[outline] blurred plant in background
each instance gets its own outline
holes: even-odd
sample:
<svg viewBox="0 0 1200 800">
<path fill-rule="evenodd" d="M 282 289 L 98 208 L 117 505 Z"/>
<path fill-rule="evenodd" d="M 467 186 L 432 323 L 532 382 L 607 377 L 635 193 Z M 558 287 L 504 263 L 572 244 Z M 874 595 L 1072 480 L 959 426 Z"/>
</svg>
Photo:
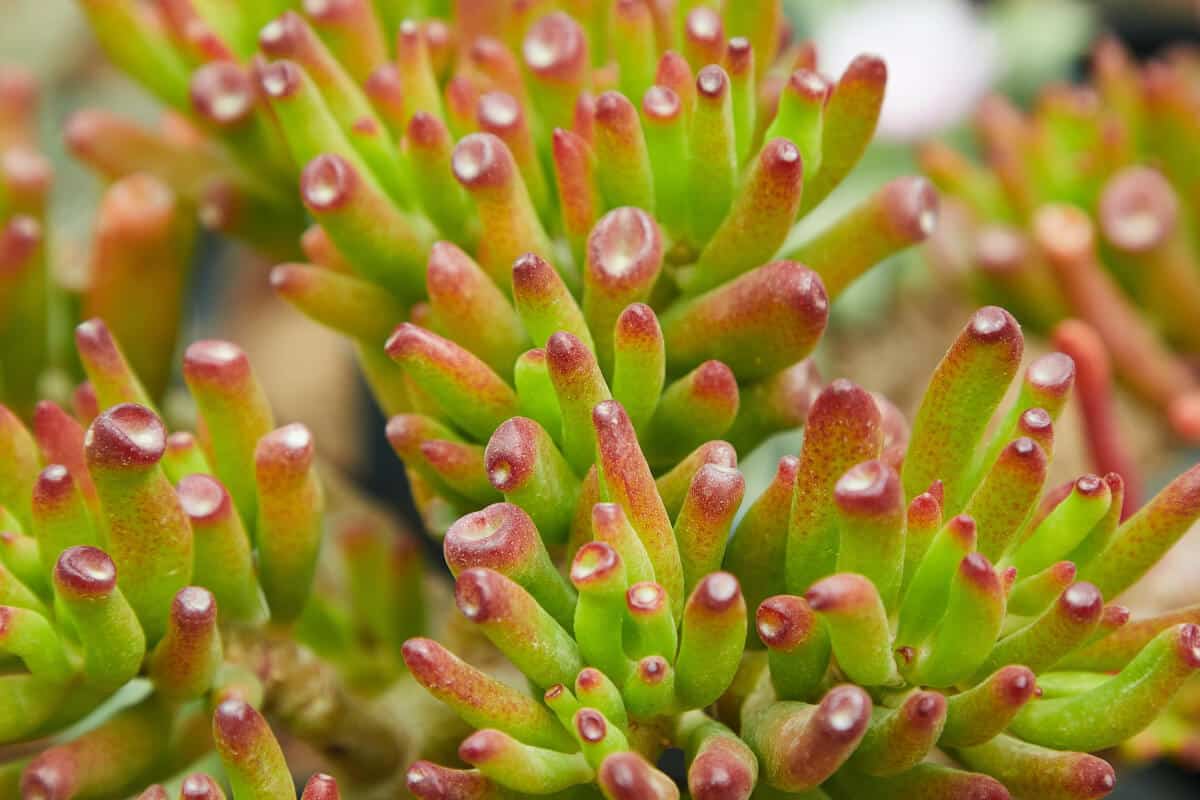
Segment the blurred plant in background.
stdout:
<svg viewBox="0 0 1200 800">
<path fill-rule="evenodd" d="M 1078 316 L 1096 328 L 1110 354 L 1119 377 L 1135 393 L 1165 416 L 1180 437 L 1196 439 L 1197 378 L 1190 363 L 1195 357 L 1194 315 L 1200 308 L 1200 270 L 1194 250 L 1194 127 L 1200 118 L 1193 78 L 1195 56 L 1182 48 L 1139 69 L 1116 41 L 1102 39 L 1093 56 L 1094 86 L 1054 85 L 1044 91 L 1029 117 L 997 96 L 989 99 L 977 114 L 976 125 L 985 160 L 981 167 L 942 144 L 927 145 L 921 155 L 926 172 L 967 210 L 960 227 L 946 226 L 947 245 L 936 250 L 949 255 L 979 296 L 1005 301 L 1035 328 L 1046 331 L 1067 316 Z"/>
</svg>

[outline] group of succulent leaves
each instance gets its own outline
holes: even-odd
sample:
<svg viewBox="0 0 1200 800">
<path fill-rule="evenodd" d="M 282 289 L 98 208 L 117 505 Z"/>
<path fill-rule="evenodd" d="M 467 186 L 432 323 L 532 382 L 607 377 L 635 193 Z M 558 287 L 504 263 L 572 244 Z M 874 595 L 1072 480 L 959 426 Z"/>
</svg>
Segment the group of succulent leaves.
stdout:
<svg viewBox="0 0 1200 800">
<path fill-rule="evenodd" d="M 222 798 L 218 784 L 189 770 L 218 758 L 237 797 L 295 797 L 280 747 L 257 708 L 268 707 L 302 737 L 330 751 L 361 735 L 375 737 L 372 746 L 345 757 L 347 771 L 364 776 L 389 774 L 400 756 L 393 739 L 366 725 L 351 696 L 299 642 L 308 641 L 354 679 L 358 662 L 379 660 L 374 650 L 389 650 L 396 665 L 403 639 L 421 632 L 420 559 L 410 541 L 363 517 L 350 518 L 339 530 L 334 559 L 354 586 L 341 605 L 312 592 L 324 526 L 324 503 L 309 430 L 297 423 L 278 427 L 244 352 L 226 341 L 197 341 L 185 353 L 183 373 L 197 407 L 201 433 L 168 432 L 104 322 L 92 319 L 76 328 L 76 349 L 89 379 L 75 394 L 73 413 L 47 400 L 36 405 L 29 428 L 6 406 L 0 406 L 0 665 L 0 744 L 12 745 L 57 736 L 35 756 L 0 765 L 0 793 L 39 800 L 123 796 L 153 780 L 171 778 L 186 798 Z M 140 677 L 145 686 L 136 700 L 95 715 L 105 701 Z M 301 707 L 313 689 L 323 692 L 316 706 Z"/>
<path fill-rule="evenodd" d="M 389 413 L 424 409 L 379 347 L 397 321 L 408 320 L 458 342 L 509 383 L 545 376 L 526 353 L 563 328 L 594 348 L 602 368 L 611 375 L 616 319 L 630 302 L 649 302 L 664 317 L 669 372 L 677 378 L 709 357 L 721 358 L 747 383 L 779 375 L 818 334 L 809 320 L 800 347 L 789 338 L 777 359 L 770 355 L 779 336 L 794 337 L 794 327 L 759 341 L 788 300 L 775 284 L 807 282 L 797 265 L 762 267 L 779 253 L 799 217 L 824 199 L 856 163 L 874 131 L 887 73 L 877 57 L 858 57 L 835 84 L 817 73 L 811 46 L 785 44 L 779 0 L 727 4 L 719 13 L 707 4 L 614 3 L 457 3 L 455 22 L 394 20 L 394 4 L 352 0 L 336 3 L 265 3 L 255 9 L 178 1 L 157 3 L 157 21 L 133 13 L 133 2 L 84 2 L 97 35 L 115 61 L 209 134 L 201 149 L 211 159 L 206 186 L 171 170 L 195 170 L 203 154 L 176 152 L 111 115 L 86 111 L 68 127 L 75 153 L 108 176 L 143 168 L 192 189 L 205 221 L 238 229 L 269 252 L 291 252 L 298 237 L 311 263 L 282 265 L 272 276 L 277 291 L 305 313 L 353 337 L 376 395 Z M 924 180 L 902 179 L 888 185 L 786 255 L 819 275 L 830 298 L 878 260 L 928 235 L 936 201 Z M 536 284 L 514 285 L 514 262 L 531 252 L 553 267 L 530 274 Z M 757 340 L 767 356 L 741 371 L 735 359 L 750 360 L 742 345 Z M 297 177 L 304 208 L 297 212 L 274 207 L 276 194 L 293 204 Z M 571 298 L 579 300 L 583 319 L 561 319 Z M 306 210 L 316 225 L 291 225 Z M 739 308 L 753 310 L 753 321 L 743 325 Z"/>
<path fill-rule="evenodd" d="M 31 415 L 35 402 L 80 373 L 70 342 L 71 327 L 83 318 L 107 318 L 114 335 L 129 342 L 126 355 L 153 398 L 161 398 L 170 376 L 194 236 L 194 214 L 163 181 L 146 174 L 131 174 L 108 185 L 97 210 L 89 255 L 81 267 L 69 264 L 71 258 L 58 255 L 46 226 L 53 174 L 50 162 L 36 148 L 37 87 L 32 76 L 21 69 L 0 66 L 0 400 L 23 417 Z M 172 135 L 169 125 L 163 135 Z"/>
<path fill-rule="evenodd" d="M 1194 225 L 1200 200 L 1196 194 L 1200 131 L 1200 52 L 1181 47 L 1139 67 L 1116 40 L 1102 38 L 1093 53 L 1091 85 L 1052 85 L 1044 90 L 1030 114 L 997 96 L 985 100 L 974 120 L 982 162 L 974 162 L 945 145 L 932 143 L 922 151 L 922 167 L 944 193 L 967 209 L 969 219 L 955 257 L 969 269 L 968 280 L 983 301 L 1003 304 L 1037 329 L 1047 330 L 1069 316 L 1093 325 L 1111 354 L 1117 373 L 1132 390 L 1169 417 L 1177 431 L 1191 438 L 1199 435 L 1196 412 L 1200 382 L 1188 361 L 1200 351 L 1194 320 L 1200 311 L 1200 245 Z"/>
<path fill-rule="evenodd" d="M 499 790 L 537 796 L 593 783 L 610 799 L 675 798 L 680 789 L 654 765 L 666 746 L 686 751 L 688 790 L 699 798 L 746 798 L 755 789 L 818 797 L 1102 797 L 1114 787 L 1112 767 L 1088 752 L 1113 747 L 1146 727 L 1200 664 L 1200 608 L 1129 622 L 1129 610 L 1106 601 L 1133 585 L 1200 516 L 1200 467 L 1192 468 L 1122 523 L 1123 483 L 1117 474 L 1086 475 L 1056 488 L 1044 485 L 1054 445 L 1053 425 L 1074 383 L 1073 363 L 1060 352 L 1036 359 L 1024 372 L 1016 402 L 1006 413 L 995 414 L 1020 367 L 1024 340 L 1015 319 L 999 307 L 978 310 L 935 371 L 908 435 L 876 397 L 843 379 L 829 384 L 812 401 L 800 455 L 781 459 L 775 479 L 734 524 L 745 486 L 731 446 L 708 442 L 656 483 L 628 412 L 611 398 L 593 405 L 587 430 L 596 456 L 596 480 L 573 496 L 562 493 L 570 465 L 535 422 L 516 417 L 492 438 L 506 445 L 504 473 L 527 476 L 528 491 L 460 518 L 445 534 L 444 556 L 456 578 L 455 603 L 543 695 L 534 697 L 470 666 L 430 638 L 407 641 L 403 655 L 415 679 L 477 729 L 458 749 L 470 771 L 418 762 L 409 771 L 409 788 L 423 799 L 486 797 Z M 554 565 L 566 537 L 567 579 Z M 929 759 L 939 749 L 966 769 Z M 547 514 L 569 506 L 566 523 Z"/>
</svg>

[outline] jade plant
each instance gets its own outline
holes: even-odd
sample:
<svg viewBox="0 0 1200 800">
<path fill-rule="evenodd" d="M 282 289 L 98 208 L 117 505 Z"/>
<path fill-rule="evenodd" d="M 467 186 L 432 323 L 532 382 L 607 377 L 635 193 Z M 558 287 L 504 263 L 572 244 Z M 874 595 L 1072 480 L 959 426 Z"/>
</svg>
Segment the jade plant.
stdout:
<svg viewBox="0 0 1200 800">
<path fill-rule="evenodd" d="M 1145 572 L 1200 514 L 1200 476 L 1192 469 L 1133 515 L 1120 474 L 1086 475 L 1061 487 L 1045 486 L 1055 421 L 1076 376 L 1073 360 L 1057 353 L 1029 364 L 1015 404 L 986 432 L 1022 361 L 1021 329 L 995 306 L 978 311 L 938 368 L 911 427 L 890 403 L 840 379 L 823 389 L 807 358 L 823 332 L 832 300 L 876 261 L 929 235 L 937 201 L 924 179 L 893 180 L 806 241 L 790 241 L 796 225 L 844 179 L 872 137 L 887 77 L 881 60 L 862 55 L 834 82 L 817 72 L 812 47 L 788 41 L 778 0 L 721 3 L 589 2 L 260 2 L 80 0 L 110 58 L 201 131 L 179 142 L 98 111 L 78 115 L 67 131 L 73 151 L 110 179 L 148 170 L 197 207 L 201 223 L 242 238 L 276 259 L 308 258 L 273 270 L 273 288 L 307 315 L 350 336 L 430 529 L 441 535 L 458 611 L 509 663 L 471 666 L 446 639 L 415 637 L 416 572 L 410 560 L 389 561 L 386 533 L 339 535 L 340 585 L 321 591 L 315 479 L 263 534 L 270 493 L 245 469 L 262 407 L 213 400 L 207 369 L 229 346 L 204 344 L 184 372 L 201 413 L 203 449 L 254 544 L 254 570 L 228 583 L 261 587 L 271 617 L 219 631 L 226 661 L 277 644 L 255 674 L 272 676 L 306 651 L 348 685 L 377 690 L 395 678 L 415 679 L 473 730 L 450 757 L 429 751 L 407 771 L 408 790 L 429 800 L 568 793 L 634 800 L 679 796 L 680 786 L 658 767 L 667 750 L 684 751 L 687 792 L 699 796 L 1101 797 L 1114 786 L 1113 768 L 1094 755 L 1145 730 L 1200 664 L 1196 609 L 1136 622 L 1113 599 Z M 198 693 L 235 800 L 294 798 L 293 770 L 249 692 L 233 697 L 212 681 Z M 332 714 L 340 738 L 314 722 L 338 693 L 301 670 L 283 699 L 261 692 L 271 720 L 318 745 L 355 784 L 385 783 L 401 748 L 379 750 L 373 714 Z M 748 508 L 737 459 L 772 433 L 805 425 L 804 444 Z M 214 780 L 199 775 L 143 796 L 221 797 Z M 403 707 L 394 711 L 396 727 L 458 729 Z M 308 782 L 306 798 L 337 797 L 338 787 L 322 775 Z M 159 778 L 148 765 L 119 788 L 96 787 L 99 797 Z M 20 769 L 35 788 L 41 758 Z"/>
<path fill-rule="evenodd" d="M 974 315 L 933 374 L 907 438 L 892 436 L 877 398 L 846 380 L 834 380 L 813 399 L 799 455 L 781 458 L 776 478 L 737 519 L 745 488 L 731 448 L 717 441 L 689 464 L 678 501 L 654 477 L 628 411 L 615 399 L 594 403 L 587 419 L 597 466 L 596 489 L 571 511 L 580 530 L 557 568 L 554 536 L 539 529 L 562 502 L 550 492 L 532 492 L 466 515 L 450 526 L 443 543 L 458 607 L 525 676 L 533 692 L 497 681 L 427 637 L 407 641 L 403 655 L 414 677 L 476 729 L 458 748 L 466 769 L 420 761 L 408 771 L 408 788 L 423 799 L 551 794 L 594 785 L 606 798 L 678 798 L 681 788 L 657 767 L 665 749 L 684 751 L 687 792 L 698 797 L 749 797 L 752 792 L 824 797 L 978 797 L 1097 798 L 1114 788 L 1113 767 L 1091 752 L 1116 746 L 1149 725 L 1200 663 L 1200 619 L 1195 609 L 1137 621 L 1111 600 L 1139 579 L 1200 515 L 1200 468 L 1190 469 L 1122 523 L 1124 488 L 1120 475 L 1084 475 L 1057 487 L 1046 484 L 1055 424 L 1075 380 L 1072 359 L 1056 352 L 1028 364 L 1012 407 L 997 411 L 1020 370 L 1024 340 L 1017 322 L 1001 308 L 987 306 Z M 553 475 L 543 450 L 529 446 L 520 473 Z M 531 424 L 517 417 L 504 427 L 515 432 Z"/>
<path fill-rule="evenodd" d="M 175 1 L 134 8 L 131 2 L 83 2 L 100 40 L 115 62 L 208 133 L 204 146 L 225 164 L 211 190 L 200 191 L 201 218 L 247 234 L 300 240 L 310 263 L 284 263 L 271 276 L 277 291 L 301 311 L 351 337 L 375 396 L 388 414 L 420 413 L 479 446 L 517 409 L 557 414 L 547 394 L 550 336 L 564 329 L 591 350 L 606 378 L 644 393 L 634 415 L 656 414 L 659 355 L 632 355 L 618 319 L 631 302 L 652 306 L 665 338 L 665 390 L 652 433 L 655 470 L 670 466 L 694 444 L 730 429 L 739 449 L 802 422 L 804 406 L 788 395 L 796 365 L 817 341 L 828 302 L 877 261 L 928 236 L 936 218 L 936 196 L 923 178 L 894 180 L 804 241 L 788 243 L 795 226 L 837 186 L 860 158 L 874 130 L 886 83 L 886 66 L 877 57 L 862 55 L 834 82 L 817 72 L 812 46 L 787 41 L 779 0 L 726 4 L 719 13 L 707 4 L 615 3 L 458 3 L 449 18 L 420 3 L 272 3 L 251 7 Z M 170 183 L 188 183 L 171 166 L 195 170 L 197 161 L 159 152 L 107 114 L 86 112 L 69 129 L 75 152 L 110 177 L 138 167 L 158 172 Z M 430 483 L 429 469 L 443 473 L 421 497 L 438 496 L 459 512 L 495 495 L 469 467 L 465 450 L 441 446 L 416 482 Z M 440 408 L 428 401 L 431 359 L 464 363 L 491 387 L 486 402 Z M 709 428 L 695 433 L 672 421 L 672 410 L 706 388 L 723 394 L 708 401 Z M 315 223 L 305 231 L 286 210 L 269 211 L 263 193 L 295 198 L 298 181 L 300 201 Z M 385 358 L 382 343 L 405 320 L 411 325 L 393 340 L 402 370 Z M 581 478 L 590 459 L 572 443 L 568 457 Z M 426 421 L 416 441 L 448 439 Z M 538 419 L 558 439 L 557 420 Z M 754 354 L 744 346 L 770 334 Z M 739 308 L 749 306 L 754 320 L 743 322 Z"/>
<path fill-rule="evenodd" d="M 387 686 L 399 673 L 402 640 L 423 630 L 420 556 L 412 541 L 360 512 L 341 518 L 323 561 L 357 584 L 354 591 L 337 590 L 317 569 L 326 524 L 312 436 L 302 424 L 277 425 L 246 356 L 230 342 L 207 340 L 189 346 L 182 369 L 198 411 L 198 434 L 168 430 L 104 322 L 90 319 L 75 330 L 78 353 L 88 377 L 71 412 L 49 401 L 38 402 L 28 429 L 8 407 L 0 406 L 0 686 L 0 795 L 35 800 L 127 796 L 154 780 L 166 780 L 183 798 L 223 798 L 219 786 L 201 773 L 208 768 L 230 782 L 237 797 L 295 797 L 285 768 L 263 783 L 258 774 L 265 764 L 283 764 L 282 752 L 262 714 L 328 757 L 328 762 L 357 782 L 392 774 L 406 742 L 367 707 L 371 686 Z"/>
<path fill-rule="evenodd" d="M 1067 317 L 1078 317 L 1094 327 L 1109 352 L 1118 377 L 1183 437 L 1196 439 L 1199 378 L 1192 367 L 1200 346 L 1193 322 L 1200 305 L 1200 252 L 1196 238 L 1195 177 L 1200 110 L 1200 57 L 1183 47 L 1139 66 L 1115 39 L 1102 39 L 1093 51 L 1091 84 L 1047 86 L 1028 113 L 999 97 L 988 98 L 977 111 L 975 126 L 981 159 L 974 160 L 941 143 L 929 144 L 921 153 L 922 167 L 948 198 L 966 211 L 962 225 L 947 227 L 941 251 L 965 272 L 965 281 L 980 299 L 1005 305 L 1036 330 L 1045 332 Z"/>
</svg>

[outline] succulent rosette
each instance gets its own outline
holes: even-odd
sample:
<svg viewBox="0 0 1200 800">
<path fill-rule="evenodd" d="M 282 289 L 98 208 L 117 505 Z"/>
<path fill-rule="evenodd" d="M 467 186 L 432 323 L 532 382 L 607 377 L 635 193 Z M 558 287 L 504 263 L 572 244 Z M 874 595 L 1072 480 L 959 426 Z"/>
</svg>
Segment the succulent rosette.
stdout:
<svg viewBox="0 0 1200 800">
<path fill-rule="evenodd" d="M 1197 217 L 1195 184 L 1196 132 L 1200 123 L 1200 60 L 1192 50 L 1181 47 L 1139 66 L 1115 39 L 1103 39 L 1094 47 L 1091 84 L 1048 86 L 1028 113 L 999 97 L 988 98 L 979 108 L 974 123 L 981 157 L 974 160 L 941 143 L 927 145 L 921 153 L 922 168 L 963 214 L 959 225 L 948 225 L 937 251 L 964 274 L 965 282 L 982 300 L 1004 304 L 1036 330 L 1047 332 L 1064 319 L 1077 318 L 1093 326 L 1111 356 L 1113 368 L 1124 384 L 1189 441 L 1197 438 L 1197 394 L 1195 314 L 1200 307 L 1200 264 L 1194 230 Z"/>
<path fill-rule="evenodd" d="M 126 796 L 156 779 L 171 779 L 184 797 L 222 798 L 218 785 L 188 772 L 219 759 L 237 797 L 265 797 L 258 773 L 267 764 L 283 764 L 282 752 L 259 709 L 326 755 L 346 775 L 365 780 L 393 773 L 403 744 L 368 708 L 360 689 L 370 681 L 386 686 L 401 672 L 400 647 L 405 638 L 423 630 L 419 554 L 413 543 L 376 519 L 358 514 L 340 520 L 325 562 L 337 565 L 357 591 L 337 590 L 317 570 L 324 530 L 324 503 L 311 433 L 301 424 L 277 425 L 245 354 L 229 341 L 200 341 L 186 349 L 183 372 L 198 410 L 199 433 L 169 432 L 105 323 L 92 319 L 76 328 L 77 352 L 89 379 L 76 393 L 72 412 L 46 400 L 37 404 L 28 428 L 6 406 L 0 406 L 0 663 L 0 742 L 8 748 L 0 773 L 0 795 L 41 800 Z M 293 780 L 285 768 L 270 779 L 279 788 Z"/>
<path fill-rule="evenodd" d="M 682 789 L 656 766 L 668 748 L 686 753 L 686 789 L 692 796 L 730 798 L 777 792 L 814 797 L 978 797 L 1099 798 L 1114 788 L 1114 769 L 1091 752 L 1113 748 L 1149 726 L 1200 664 L 1200 620 L 1195 609 L 1135 621 L 1113 599 L 1139 579 L 1200 516 L 1200 467 L 1187 471 L 1126 520 L 1124 483 L 1118 474 L 1085 475 L 1059 486 L 1046 485 L 1056 420 L 1075 382 L 1074 363 L 1062 352 L 1037 358 L 1021 373 L 1023 338 L 1015 318 L 996 306 L 976 312 L 933 374 L 906 440 L 872 394 L 843 379 L 828 384 L 811 403 L 800 454 L 781 458 L 775 480 L 739 514 L 745 487 L 729 446 L 713 441 L 679 468 L 675 487 L 656 479 L 623 403 L 609 398 L 592 404 L 588 422 L 596 459 L 596 489 L 577 504 L 569 528 L 566 576 L 555 565 L 547 491 L 512 497 L 456 520 L 443 542 L 459 608 L 526 677 L 533 692 L 495 680 L 429 638 L 412 639 L 403 648 L 412 676 L 478 730 L 458 748 L 467 770 L 420 761 L 408 773 L 409 788 L 423 799 L 552 794 L 594 785 L 607 798 L 678 797 Z M 1014 405 L 999 409 L 1013 382 L 1019 385 Z M 531 424 L 517 417 L 505 431 Z"/>
</svg>

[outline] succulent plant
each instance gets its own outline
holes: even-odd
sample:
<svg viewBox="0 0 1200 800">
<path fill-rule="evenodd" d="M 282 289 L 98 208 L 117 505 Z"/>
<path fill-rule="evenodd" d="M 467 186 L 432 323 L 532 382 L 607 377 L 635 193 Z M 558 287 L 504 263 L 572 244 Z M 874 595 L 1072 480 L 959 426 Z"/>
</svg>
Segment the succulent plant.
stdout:
<svg viewBox="0 0 1200 800">
<path fill-rule="evenodd" d="M 1116 373 L 1128 387 L 1190 441 L 1198 436 L 1196 407 L 1200 382 L 1191 364 L 1200 349 L 1192 322 L 1200 304 L 1200 257 L 1195 236 L 1195 132 L 1200 124 L 1200 57 L 1183 47 L 1139 67 L 1117 41 L 1103 38 L 1093 50 L 1091 85 L 1049 85 L 1028 114 L 998 96 L 986 99 L 974 119 L 982 161 L 973 160 L 938 142 L 926 146 L 921 155 L 922 167 L 943 192 L 967 213 L 960 226 L 947 225 L 941 252 L 966 271 L 965 281 L 982 300 L 1004 304 L 1036 330 L 1048 331 L 1065 318 L 1076 317 L 1094 327 L 1111 356 Z"/>
<path fill-rule="evenodd" d="M 1074 365 L 1062 352 L 1043 356 L 1026 368 L 1014 406 L 996 413 L 1021 367 L 1023 340 L 1016 319 L 998 307 L 977 311 L 933 374 L 907 440 L 891 436 L 877 398 L 845 379 L 829 383 L 810 405 L 801 453 L 781 459 L 776 478 L 734 523 L 745 489 L 731 450 L 717 441 L 688 465 L 681 502 L 672 508 L 619 401 L 607 399 L 592 406 L 590 423 L 597 456 L 597 490 L 575 509 L 585 531 L 569 549 L 567 578 L 553 565 L 554 539 L 538 530 L 544 495 L 510 498 L 458 519 L 443 539 L 459 609 L 524 673 L 536 694 L 499 682 L 428 638 L 407 641 L 403 654 L 414 677 L 477 729 L 458 749 L 467 771 L 420 761 L 409 770 L 409 789 L 423 799 L 546 794 L 594 784 L 608 798 L 678 797 L 681 789 L 655 766 L 666 748 L 686 752 L 688 792 L 697 797 L 749 797 L 752 791 L 823 797 L 1102 797 L 1114 787 L 1114 770 L 1091 752 L 1113 747 L 1147 727 L 1200 663 L 1200 627 L 1195 608 L 1130 623 L 1128 610 L 1110 602 L 1148 570 L 1200 515 L 1200 467 L 1187 471 L 1123 523 L 1124 487 L 1120 475 L 1085 475 L 1056 488 L 1045 485 L 1054 446 L 1053 424 L 1073 387 Z"/>
<path fill-rule="evenodd" d="M 420 2 L 193 3 L 188 0 L 80 0 L 102 45 L 118 65 L 204 132 L 180 143 L 95 111 L 76 118 L 67 135 L 75 151 L 109 178 L 147 169 L 199 208 L 201 222 L 243 238 L 275 258 L 292 258 L 299 242 L 309 261 L 275 268 L 272 285 L 301 311 L 351 337 L 428 522 L 442 538 L 459 611 L 537 691 L 531 695 L 432 638 L 402 638 L 418 625 L 412 560 L 389 561 L 385 532 L 340 534 L 341 592 L 313 589 L 319 535 L 316 480 L 283 481 L 295 502 L 272 505 L 273 481 L 245 468 L 269 425 L 244 373 L 210 375 L 228 345 L 203 344 L 183 369 L 204 421 L 205 453 L 257 549 L 257 570 L 211 580 L 262 588 L 273 619 L 220 637 L 227 654 L 283 642 L 260 675 L 308 652 L 349 684 L 384 686 L 400 667 L 472 728 L 452 767 L 421 759 L 407 771 L 408 790 L 425 799 L 575 793 L 633 800 L 678 796 L 681 788 L 656 765 L 666 749 L 685 751 L 688 793 L 715 799 L 760 795 L 1085 798 L 1106 795 L 1115 780 L 1111 766 L 1088 752 L 1118 745 L 1147 728 L 1200 664 L 1196 609 L 1136 622 L 1111 600 L 1141 576 L 1200 514 L 1200 477 L 1193 468 L 1126 520 L 1126 485 L 1117 472 L 1045 487 L 1054 423 L 1075 378 L 1075 362 L 1060 352 L 1031 363 L 1014 406 L 985 434 L 1022 361 L 1022 332 L 1008 311 L 979 310 L 937 369 L 911 428 L 893 405 L 841 379 L 822 389 L 808 357 L 824 329 L 831 300 L 874 262 L 929 235 L 937 200 L 923 179 L 897 179 L 800 245 L 788 242 L 798 218 L 820 203 L 857 162 L 874 130 L 887 73 L 880 59 L 860 56 L 835 83 L 817 73 L 812 48 L 788 43 L 778 0 L 729 3 L 456 2 L 451 10 Z M 237 799 L 294 797 L 291 769 L 251 694 L 222 696 L 207 683 L 216 750 Z M 346 713 L 335 736 L 318 724 L 291 726 L 365 779 L 400 752 L 375 749 L 371 714 Z M 774 432 L 804 424 L 804 444 L 739 518 L 746 488 L 736 458 Z M 130 371 L 81 352 L 101 403 L 147 400 L 130 388 Z M 339 694 L 302 677 L 266 710 L 318 717 Z M 159 636 L 141 615 L 165 613 L 157 595 L 130 598 L 143 635 Z M 304 791 L 312 799 L 338 796 L 331 779 L 315 777 Z M 1103 355 L 1078 363 L 1103 390 Z M 211 779 L 193 777 L 195 796 L 220 796 Z M 399 724 L 430 724 L 405 708 Z M 1082 354 L 1091 339 L 1060 336 Z"/>
<path fill-rule="evenodd" d="M 0 644 L 0 744 L 26 743 L 8 755 L 31 754 L 0 766 L 0 795 L 35 800 L 125 796 L 153 779 L 170 777 L 211 761 L 214 749 L 238 797 L 283 797 L 256 786 L 257 770 L 284 757 L 258 708 L 328 756 L 346 774 L 365 779 L 390 774 L 402 752 L 394 731 L 377 719 L 358 690 L 370 681 L 385 686 L 399 674 L 402 640 L 423 630 L 420 556 L 412 540 L 361 514 L 343 519 L 325 562 L 338 564 L 358 590 L 340 595 L 314 586 L 325 525 L 323 494 L 310 433 L 302 424 L 277 426 L 245 354 L 232 343 L 212 340 L 193 343 L 185 352 L 183 372 L 197 406 L 200 434 L 168 431 L 104 322 L 90 319 L 76 329 L 77 351 L 88 377 L 73 414 L 48 400 L 37 403 L 30 430 L 6 407 L 0 406 Z M 221 797 L 220 789 L 210 789 L 183 797 Z M 270 780 L 291 786 L 287 769 Z"/>
<path fill-rule="evenodd" d="M 822 201 L 858 161 L 874 130 L 886 82 L 886 65 L 872 55 L 857 58 L 835 83 L 818 74 L 811 46 L 787 43 L 779 1 L 727 4 L 720 14 L 708 5 L 625 2 L 589 4 L 457 3 L 452 18 L 403 19 L 387 4 L 353 0 L 247 10 L 176 1 L 141 9 L 162 25 L 130 19 L 130 3 L 82 3 L 112 59 L 207 132 L 235 177 L 198 191 L 203 219 L 228 223 L 254 240 L 259 227 L 301 239 L 311 264 L 282 264 L 271 276 L 277 291 L 306 314 L 352 337 L 375 394 L 387 413 L 421 413 L 482 446 L 500 423 L 520 409 L 560 439 L 547 373 L 551 336 L 564 329 L 593 352 L 601 371 L 655 443 L 647 448 L 656 470 L 671 466 L 695 444 L 730 430 L 739 449 L 804 421 L 793 366 L 810 351 L 824 325 L 825 305 L 872 264 L 928 235 L 936 216 L 936 197 L 924 179 L 896 179 L 802 244 L 785 245 L 798 220 Z M 171 183 L 187 183 L 166 166 L 196 164 L 178 155 L 148 166 L 134 136 L 110 117 L 89 111 L 70 127 L 76 152 L 111 176 L 136 166 L 161 171 Z M 462 512 L 495 495 L 468 462 L 478 455 L 442 443 L 421 457 L 414 442 L 404 461 L 447 473 L 431 483 Z M 654 334 L 616 328 L 631 303 L 647 303 L 661 319 L 667 385 L 660 404 L 662 345 L 617 340 Z M 451 360 L 488 386 L 487 400 L 456 402 L 428 384 L 446 382 Z M 297 180 L 304 205 L 316 224 L 305 232 L 286 211 L 266 213 L 254 186 L 292 198 Z M 706 401 L 705 431 L 689 431 L 674 410 Z M 591 460 L 573 441 L 566 456 L 581 478 Z M 391 341 L 402 371 L 384 357 L 381 346 L 401 321 L 410 322 Z M 425 420 L 416 441 L 448 441 Z"/>
</svg>

